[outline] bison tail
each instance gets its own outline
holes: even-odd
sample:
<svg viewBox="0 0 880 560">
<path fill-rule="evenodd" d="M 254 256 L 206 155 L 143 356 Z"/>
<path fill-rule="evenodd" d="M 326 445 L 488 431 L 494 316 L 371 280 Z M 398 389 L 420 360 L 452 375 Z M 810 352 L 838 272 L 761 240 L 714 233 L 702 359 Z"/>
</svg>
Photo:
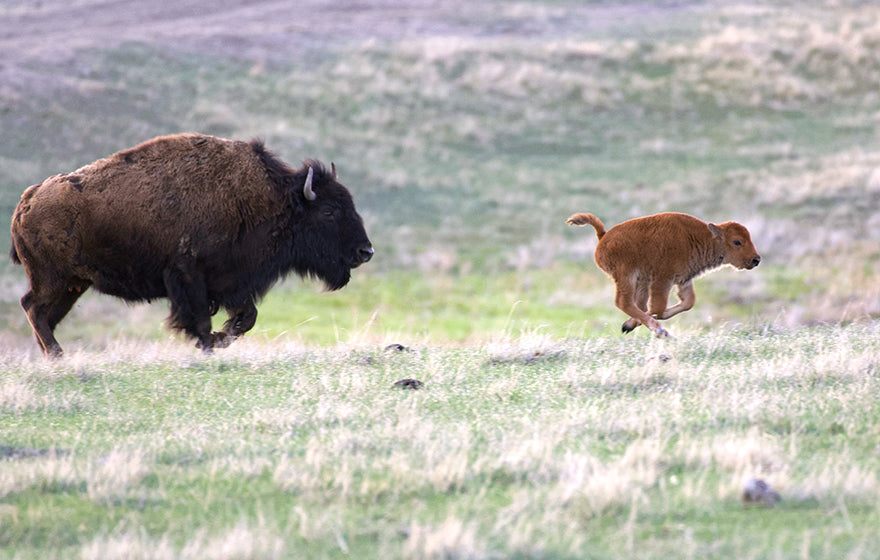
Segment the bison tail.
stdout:
<svg viewBox="0 0 880 560">
<path fill-rule="evenodd" d="M 600 219 L 590 213 L 575 213 L 569 217 L 566 221 L 567 224 L 580 226 L 591 225 L 595 228 L 597 236 L 600 240 L 606 232 L 604 225 Z"/>
</svg>

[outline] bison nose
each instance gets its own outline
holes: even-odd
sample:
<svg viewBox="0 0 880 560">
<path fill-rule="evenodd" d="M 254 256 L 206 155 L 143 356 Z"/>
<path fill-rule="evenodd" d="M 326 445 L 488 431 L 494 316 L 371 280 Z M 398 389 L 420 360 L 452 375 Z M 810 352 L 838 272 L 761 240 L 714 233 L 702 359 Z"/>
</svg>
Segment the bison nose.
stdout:
<svg viewBox="0 0 880 560">
<path fill-rule="evenodd" d="M 752 261 L 752 268 L 753 268 L 759 265 L 761 261 L 761 257 L 760 256 L 756 256 Z"/>
<path fill-rule="evenodd" d="M 370 244 L 366 246 L 362 247 L 358 250 L 359 257 L 360 255 L 361 262 L 365 263 L 369 261 L 372 257 L 374 253 L 374 250 Z"/>
</svg>

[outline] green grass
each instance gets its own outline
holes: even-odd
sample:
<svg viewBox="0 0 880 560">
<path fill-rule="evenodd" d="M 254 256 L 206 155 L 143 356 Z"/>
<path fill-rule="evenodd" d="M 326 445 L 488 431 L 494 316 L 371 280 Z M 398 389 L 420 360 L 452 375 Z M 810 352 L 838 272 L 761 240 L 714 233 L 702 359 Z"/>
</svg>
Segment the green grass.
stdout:
<svg viewBox="0 0 880 560">
<path fill-rule="evenodd" d="M 319 284 L 291 278 L 275 287 L 258 306 L 257 324 L 245 337 L 265 342 L 275 341 L 325 345 L 340 343 L 383 343 L 422 341 L 456 345 L 481 343 L 499 336 L 514 336 L 524 332 L 538 332 L 557 338 L 615 335 L 626 318 L 613 304 L 613 283 L 592 263 L 557 263 L 547 268 L 486 276 L 481 274 L 426 274 L 404 271 L 371 274 L 366 268 L 356 270 L 350 285 L 338 292 L 323 292 Z M 709 331 L 725 325 L 747 325 L 768 320 L 783 326 L 791 313 L 809 316 L 810 310 L 799 308 L 800 300 L 816 290 L 799 271 L 762 265 L 760 284 L 753 288 L 750 277 L 756 272 L 739 273 L 726 268 L 695 282 L 698 304 L 694 310 L 670 320 L 667 326 L 673 334 L 682 329 Z M 190 345 L 163 327 L 168 308 L 166 301 L 132 307 L 94 292 L 88 292 L 55 332 L 63 348 L 74 351 L 107 348 L 117 337 L 155 341 L 173 338 L 183 345 Z M 21 340 L 20 346 L 35 352 L 38 347 L 28 338 L 31 330 L 17 301 L 0 304 L 0 316 L 6 319 L 10 333 Z M 222 310 L 214 318 L 214 329 L 220 329 L 227 316 Z M 832 305 L 836 300 L 829 296 L 823 305 Z M 647 331 L 639 331 L 635 336 L 647 338 Z M 670 301 L 677 301 L 674 292 Z"/>
<path fill-rule="evenodd" d="M 440 22 L 466 32 L 451 37 L 411 36 L 360 42 L 317 33 L 304 48 L 235 58 L 168 41 L 79 50 L 63 61 L 14 60 L 3 70 L 21 78 L 0 91 L 0 217 L 8 220 L 23 188 L 159 134 L 190 130 L 245 139 L 257 136 L 292 165 L 309 156 L 336 162 L 342 181 L 351 188 L 377 253 L 339 293 L 291 278 L 275 287 L 261 303 L 256 327 L 246 337 L 209 358 L 162 327 L 168 305 L 130 306 L 90 292 L 56 331 L 67 357 L 51 364 L 40 359 L 18 300 L 27 288 L 22 268 L 0 267 L 0 559 L 102 558 L 874 558 L 880 542 L 878 359 L 880 244 L 879 15 L 862 2 L 778 2 L 693 9 L 650 2 L 599 5 L 624 10 L 614 23 L 585 17 L 584 2 L 498 2 L 472 20 Z M 666 324 L 677 339 L 655 340 L 643 329 L 623 337 L 610 281 L 593 264 L 594 233 L 563 225 L 573 211 L 592 211 L 608 224 L 663 210 L 685 211 L 710 221 L 739 220 L 751 229 L 763 265 L 743 274 L 724 269 L 696 281 L 697 306 Z M 784 497 L 773 509 L 741 507 L 741 484 L 752 475 L 769 481 Z M 404 377 L 425 382 L 417 392 L 392 387 Z M 9 232 L 0 227 L 0 248 L 9 246 Z M 385 351 L 394 342 L 411 351 Z"/>
<path fill-rule="evenodd" d="M 878 544 L 878 432 L 876 324 L 783 331 L 768 328 L 724 330 L 709 335 L 685 331 L 676 342 L 621 336 L 557 339 L 532 332 L 459 349 L 419 344 L 404 352 L 387 352 L 372 344 L 326 348 L 241 342 L 207 359 L 175 343 L 121 343 L 101 353 L 80 352 L 55 364 L 31 362 L 7 354 L 0 378 L 0 441 L 4 442 L 0 471 L 0 549 L 10 558 L 77 556 L 88 558 L 465 557 L 643 558 L 799 557 L 807 547 L 810 558 L 867 557 Z M 750 475 L 766 479 L 783 494 L 776 508 L 742 508 L 739 485 Z M 418 392 L 393 388 L 394 381 L 417 378 L 425 383 Z"/>
</svg>

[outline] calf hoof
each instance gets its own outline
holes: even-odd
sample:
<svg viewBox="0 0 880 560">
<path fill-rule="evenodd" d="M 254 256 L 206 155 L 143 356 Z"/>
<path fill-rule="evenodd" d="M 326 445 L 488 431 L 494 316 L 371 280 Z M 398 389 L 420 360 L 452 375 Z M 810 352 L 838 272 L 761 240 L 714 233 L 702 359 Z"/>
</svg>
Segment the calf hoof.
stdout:
<svg viewBox="0 0 880 560">
<path fill-rule="evenodd" d="M 621 329 L 622 333 L 627 334 L 634 330 L 638 327 L 640 323 L 633 319 L 629 319 L 622 324 Z"/>
<path fill-rule="evenodd" d="M 661 326 L 658 325 L 653 331 L 657 338 L 674 338 L 668 331 Z"/>
</svg>

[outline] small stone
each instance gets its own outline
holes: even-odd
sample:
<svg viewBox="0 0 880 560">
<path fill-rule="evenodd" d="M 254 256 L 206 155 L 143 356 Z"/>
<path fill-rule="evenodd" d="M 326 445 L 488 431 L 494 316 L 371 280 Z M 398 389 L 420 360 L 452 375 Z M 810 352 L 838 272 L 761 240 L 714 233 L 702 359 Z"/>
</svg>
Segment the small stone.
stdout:
<svg viewBox="0 0 880 560">
<path fill-rule="evenodd" d="M 763 505 L 767 507 L 772 507 L 781 500 L 780 494 L 764 481 L 756 478 L 751 478 L 743 485 L 742 500 L 743 506 L 754 505 Z"/>
<path fill-rule="evenodd" d="M 395 387 L 400 387 L 400 388 L 416 390 L 422 386 L 422 382 L 417 379 L 403 379 L 396 382 L 394 384 Z"/>
</svg>

